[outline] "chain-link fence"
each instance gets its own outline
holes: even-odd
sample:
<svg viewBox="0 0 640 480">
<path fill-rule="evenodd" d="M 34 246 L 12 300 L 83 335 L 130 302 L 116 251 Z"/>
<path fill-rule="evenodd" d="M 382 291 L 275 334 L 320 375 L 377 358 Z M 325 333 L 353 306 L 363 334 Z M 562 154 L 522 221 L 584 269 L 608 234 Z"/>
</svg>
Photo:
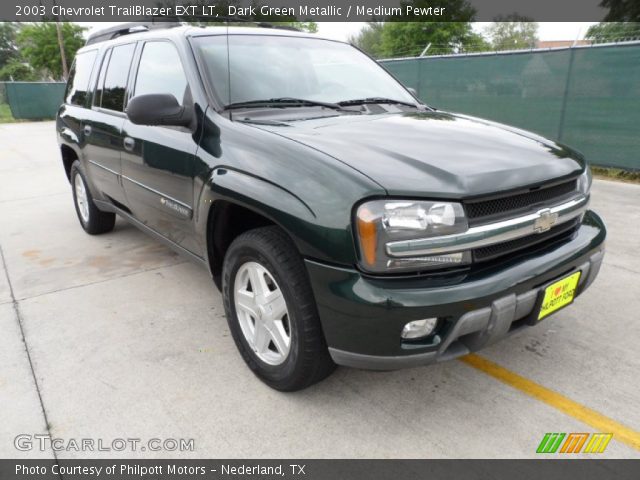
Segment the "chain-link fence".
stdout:
<svg viewBox="0 0 640 480">
<path fill-rule="evenodd" d="M 417 90 L 419 97 L 427 103 L 438 108 L 470 114 L 528 129 L 581 150 L 592 164 L 630 169 L 640 169 L 640 42 L 623 43 L 530 51 L 441 56 L 380 60 L 384 65 L 406 85 Z"/>
</svg>

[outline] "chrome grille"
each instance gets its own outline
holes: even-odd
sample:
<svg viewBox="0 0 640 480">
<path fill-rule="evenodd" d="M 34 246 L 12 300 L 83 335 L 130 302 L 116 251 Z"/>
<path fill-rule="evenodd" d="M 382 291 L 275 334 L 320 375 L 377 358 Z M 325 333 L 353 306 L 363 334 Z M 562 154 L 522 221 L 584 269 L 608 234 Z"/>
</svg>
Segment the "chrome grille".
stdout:
<svg viewBox="0 0 640 480">
<path fill-rule="evenodd" d="M 577 186 L 577 180 L 576 179 L 551 186 L 544 186 L 524 192 L 489 199 L 479 200 L 465 201 L 464 205 L 470 225 L 476 225 L 486 223 L 495 219 L 513 217 L 529 211 L 538 209 L 542 206 L 548 206 L 558 203 L 570 194 L 576 192 Z"/>
<path fill-rule="evenodd" d="M 580 219 L 577 218 L 571 221 L 561 224 L 552 228 L 548 231 L 541 234 L 535 234 L 523 237 L 515 240 L 499 243 L 476 249 L 472 251 L 474 262 L 482 262 L 491 260 L 518 252 L 521 253 L 532 248 L 543 248 L 571 238 L 573 234 L 579 227 Z"/>
</svg>

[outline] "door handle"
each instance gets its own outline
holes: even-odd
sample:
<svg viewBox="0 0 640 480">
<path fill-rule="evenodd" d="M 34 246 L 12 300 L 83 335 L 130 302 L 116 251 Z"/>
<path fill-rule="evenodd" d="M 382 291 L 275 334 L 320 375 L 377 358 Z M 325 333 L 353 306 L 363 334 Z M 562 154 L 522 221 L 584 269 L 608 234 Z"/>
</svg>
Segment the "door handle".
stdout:
<svg viewBox="0 0 640 480">
<path fill-rule="evenodd" d="M 135 145 L 135 141 L 133 138 L 126 136 L 123 141 L 124 147 L 127 151 L 133 151 Z"/>
<path fill-rule="evenodd" d="M 92 127 L 89 125 L 85 125 L 83 128 L 84 135 L 86 136 L 90 136 L 92 132 Z"/>
</svg>

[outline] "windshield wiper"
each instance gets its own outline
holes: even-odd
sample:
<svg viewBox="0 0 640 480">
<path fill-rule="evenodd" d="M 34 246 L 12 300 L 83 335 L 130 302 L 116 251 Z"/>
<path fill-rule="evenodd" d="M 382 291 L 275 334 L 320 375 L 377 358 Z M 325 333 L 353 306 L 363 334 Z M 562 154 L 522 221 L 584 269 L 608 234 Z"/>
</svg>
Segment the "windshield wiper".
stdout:
<svg viewBox="0 0 640 480">
<path fill-rule="evenodd" d="M 397 104 L 409 106 L 414 107 L 419 107 L 414 103 L 406 102 L 404 101 L 381 97 L 369 97 L 367 98 L 346 100 L 338 102 L 337 101 L 337 105 L 342 106 L 358 105 L 369 104 Z"/>
<path fill-rule="evenodd" d="M 287 97 L 281 97 L 262 100 L 255 100 L 231 103 L 225 106 L 225 110 L 229 109 L 269 107 L 291 107 L 314 106 L 319 106 L 336 110 L 344 110 L 341 105 L 334 103 L 317 101 L 313 100 Z"/>
</svg>

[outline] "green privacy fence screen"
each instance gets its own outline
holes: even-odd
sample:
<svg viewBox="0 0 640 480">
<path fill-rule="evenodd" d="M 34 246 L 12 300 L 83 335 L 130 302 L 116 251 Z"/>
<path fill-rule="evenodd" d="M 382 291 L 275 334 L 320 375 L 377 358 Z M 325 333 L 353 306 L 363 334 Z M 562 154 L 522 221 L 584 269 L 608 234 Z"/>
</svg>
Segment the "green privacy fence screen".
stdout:
<svg viewBox="0 0 640 480">
<path fill-rule="evenodd" d="M 384 60 L 380 62 L 405 84 L 416 89 L 420 98 L 427 103 L 440 109 L 465 113 L 513 125 L 536 132 L 581 150 L 592 164 L 630 169 L 640 169 L 640 41 L 631 43 L 538 51 L 463 55 Z"/>
<path fill-rule="evenodd" d="M 62 102 L 65 87 L 65 83 L 53 82 L 5 82 L 2 87 L 6 100 L 10 107 L 12 115 L 16 119 L 50 119 L 54 118 L 57 111 Z"/>
</svg>

